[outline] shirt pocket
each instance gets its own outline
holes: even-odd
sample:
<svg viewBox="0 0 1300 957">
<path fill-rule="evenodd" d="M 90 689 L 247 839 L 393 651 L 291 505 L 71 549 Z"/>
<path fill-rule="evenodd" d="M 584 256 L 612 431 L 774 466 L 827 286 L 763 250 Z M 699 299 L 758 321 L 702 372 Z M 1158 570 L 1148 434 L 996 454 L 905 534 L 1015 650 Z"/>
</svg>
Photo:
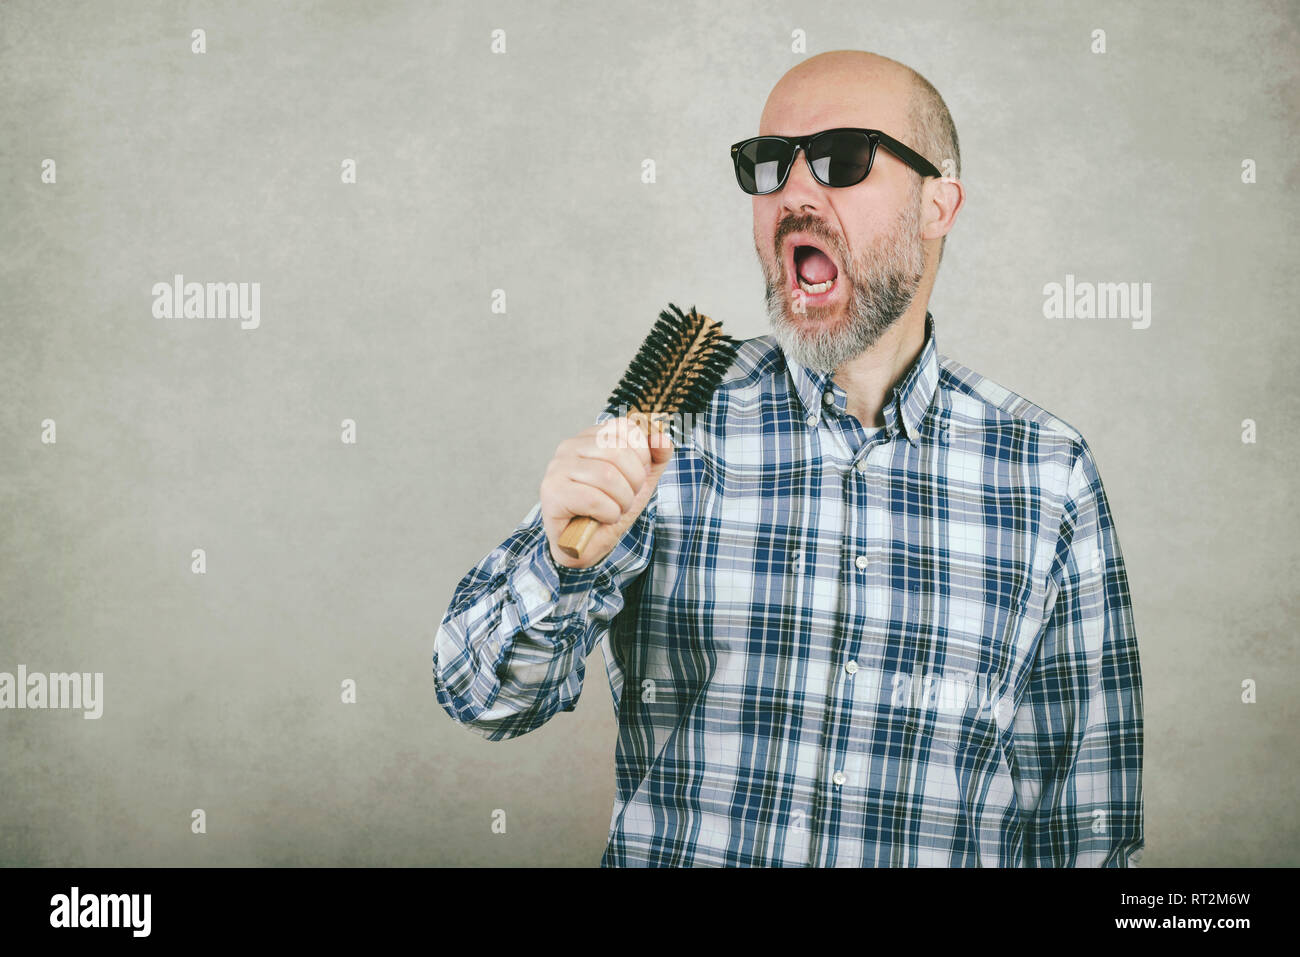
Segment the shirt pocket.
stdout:
<svg viewBox="0 0 1300 957">
<path fill-rule="evenodd" d="M 968 705 L 960 711 L 927 708 L 910 710 L 903 717 L 902 725 L 905 739 L 915 747 L 928 750 L 932 756 L 964 757 L 987 748 L 997 737 L 996 719 L 991 706 L 982 707 L 977 691 Z"/>
</svg>

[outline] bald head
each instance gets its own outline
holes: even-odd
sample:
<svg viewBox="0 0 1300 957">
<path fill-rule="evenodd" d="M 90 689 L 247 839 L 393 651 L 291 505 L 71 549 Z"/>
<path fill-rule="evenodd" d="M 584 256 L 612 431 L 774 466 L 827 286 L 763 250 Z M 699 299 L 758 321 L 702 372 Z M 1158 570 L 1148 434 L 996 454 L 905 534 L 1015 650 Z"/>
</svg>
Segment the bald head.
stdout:
<svg viewBox="0 0 1300 957">
<path fill-rule="evenodd" d="M 881 129 L 913 148 L 946 174 L 960 179 L 960 158 L 957 131 L 942 96 L 923 76 L 903 63 L 866 51 L 836 49 L 810 57 L 789 70 L 771 91 L 760 120 L 759 134 L 793 135 L 809 133 L 835 125 L 866 126 Z M 790 122 L 792 117 L 804 117 L 799 128 L 778 129 L 773 126 Z M 872 118 L 843 123 L 832 118 L 836 115 L 843 117 L 850 115 Z"/>
</svg>

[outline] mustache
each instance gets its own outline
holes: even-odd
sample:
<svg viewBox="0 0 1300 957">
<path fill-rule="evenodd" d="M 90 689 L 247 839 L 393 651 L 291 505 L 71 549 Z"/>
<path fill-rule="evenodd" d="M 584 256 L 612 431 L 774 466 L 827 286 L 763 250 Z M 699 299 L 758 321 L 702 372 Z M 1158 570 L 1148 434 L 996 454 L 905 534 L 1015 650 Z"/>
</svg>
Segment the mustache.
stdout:
<svg viewBox="0 0 1300 957">
<path fill-rule="evenodd" d="M 785 238 L 794 233 L 805 232 L 822 240 L 826 245 L 827 251 L 832 252 L 841 260 L 845 258 L 838 234 L 833 233 L 821 218 L 809 214 L 798 216 L 787 216 L 778 223 L 773 240 L 773 251 L 779 250 Z"/>
</svg>

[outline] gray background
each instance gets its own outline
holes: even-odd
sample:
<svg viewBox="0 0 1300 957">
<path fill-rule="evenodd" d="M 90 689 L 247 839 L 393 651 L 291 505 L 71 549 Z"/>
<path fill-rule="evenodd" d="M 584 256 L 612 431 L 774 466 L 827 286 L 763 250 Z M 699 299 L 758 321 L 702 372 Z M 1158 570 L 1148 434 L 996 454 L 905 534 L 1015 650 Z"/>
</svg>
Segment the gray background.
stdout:
<svg viewBox="0 0 1300 957">
<path fill-rule="evenodd" d="M 614 717 L 599 651 L 578 709 L 517 740 L 493 744 L 455 725 L 436 703 L 429 669 L 433 635 L 459 578 L 526 515 L 557 441 L 588 426 L 662 307 L 695 304 L 742 338 L 767 333 L 749 200 L 734 186 L 727 146 L 754 131 L 768 90 L 801 56 L 790 53 L 791 30 L 807 30 L 809 50 L 868 48 L 914 66 L 942 91 L 959 127 L 968 193 L 931 299 L 939 349 L 1080 428 L 1095 450 L 1120 533 L 1135 602 L 1146 694 L 1147 865 L 1300 864 L 1297 824 L 1296 436 L 1297 5 L 1277 2 L 1052 5 L 832 3 L 804 7 L 748 0 L 677 6 L 636 3 L 3 3 L 0 23 L 0 671 L 104 671 L 104 717 L 92 722 L 71 711 L 0 711 L 0 862 L 8 864 L 596 864 L 604 846 L 613 796 Z M 189 280 L 262 283 L 261 328 L 243 332 L 236 321 L 153 319 L 151 286 L 178 272 Z M 1044 320 L 1042 287 L 1070 272 L 1080 280 L 1153 283 L 1153 322 Z M 1258 704 L 1240 703 L 1242 679 L 1259 681 Z M 190 551 L 207 549 L 207 575 L 190 573 Z M 342 419 L 358 421 L 357 445 L 339 442 Z M 1258 162 L 1258 184 L 1239 182 L 1243 158 Z M 339 703 L 342 679 L 358 682 L 358 703 Z M 208 833 L 190 834 L 191 809 L 206 810 Z M 44 418 L 57 420 L 57 446 L 39 442 Z M 1092 29 L 1107 30 L 1108 53 L 1089 52 Z M 506 289 L 508 313 L 490 313 L 492 289 Z M 57 160 L 58 184 L 40 183 L 44 158 Z M 189 51 L 193 28 L 207 30 L 207 54 Z M 340 184 L 340 161 L 351 157 L 360 181 Z M 1242 419 L 1258 422 L 1258 443 L 1241 443 Z M 506 30 L 507 54 L 489 52 L 494 28 Z M 645 157 L 657 161 L 657 183 L 639 181 Z M 508 812 L 507 834 L 490 831 L 495 808 Z"/>
</svg>

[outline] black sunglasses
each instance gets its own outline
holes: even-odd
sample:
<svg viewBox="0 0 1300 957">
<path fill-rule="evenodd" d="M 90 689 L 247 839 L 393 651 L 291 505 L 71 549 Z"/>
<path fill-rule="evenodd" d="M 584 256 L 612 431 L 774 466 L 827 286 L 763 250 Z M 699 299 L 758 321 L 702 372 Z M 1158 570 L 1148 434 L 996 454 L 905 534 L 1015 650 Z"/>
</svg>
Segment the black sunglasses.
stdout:
<svg viewBox="0 0 1300 957">
<path fill-rule="evenodd" d="M 737 181 L 744 192 L 753 195 L 764 195 L 781 189 L 790 173 L 797 149 L 802 148 L 813 177 L 826 187 L 849 187 L 864 181 L 872 168 L 878 145 L 882 145 L 923 177 L 942 177 L 940 171 L 920 154 L 879 130 L 852 128 L 835 128 L 804 137 L 758 136 L 734 144 L 731 149 Z"/>
</svg>

